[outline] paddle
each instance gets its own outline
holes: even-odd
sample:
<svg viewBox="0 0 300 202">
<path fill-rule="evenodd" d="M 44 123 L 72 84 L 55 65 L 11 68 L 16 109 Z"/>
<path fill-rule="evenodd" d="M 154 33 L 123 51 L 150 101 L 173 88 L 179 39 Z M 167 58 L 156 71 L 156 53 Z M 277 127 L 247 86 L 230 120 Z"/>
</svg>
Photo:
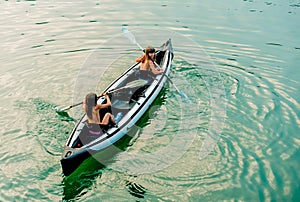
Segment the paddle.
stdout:
<svg viewBox="0 0 300 202">
<path fill-rule="evenodd" d="M 165 72 L 162 72 L 174 87 L 179 94 L 184 100 L 189 101 L 189 100 L 188 96 L 177 88 L 177 87 L 169 77 L 166 73 L 165 75 Z M 152 57 L 151 60 L 155 65 L 156 66 L 160 68 L 162 68 L 154 61 L 153 61 Z"/>
<path fill-rule="evenodd" d="M 122 31 L 125 37 L 129 39 L 131 42 L 135 44 L 144 52 L 144 50 L 140 44 L 136 41 L 135 37 L 127 28 L 123 27 L 122 26 Z M 170 82 L 174 87 L 181 97 L 187 101 L 189 101 L 189 100 L 188 96 L 177 88 L 177 87 L 165 72 L 162 72 L 163 74 Z M 154 63 L 155 65 L 159 67 L 159 66 L 156 62 L 151 59 Z"/>
<path fill-rule="evenodd" d="M 134 88 L 142 86 L 146 84 L 148 82 L 144 80 L 136 80 L 128 83 L 124 86 L 117 89 L 115 89 L 106 93 L 110 94 L 116 92 L 123 89 L 130 88 Z M 81 105 L 84 102 L 82 102 L 72 105 L 59 109 L 57 107 L 56 111 L 58 114 L 66 116 L 67 115 L 67 111 L 66 113 L 65 111 L 77 106 Z M 102 96 L 104 96 L 102 95 L 100 96 L 98 96 L 98 98 Z"/>
</svg>

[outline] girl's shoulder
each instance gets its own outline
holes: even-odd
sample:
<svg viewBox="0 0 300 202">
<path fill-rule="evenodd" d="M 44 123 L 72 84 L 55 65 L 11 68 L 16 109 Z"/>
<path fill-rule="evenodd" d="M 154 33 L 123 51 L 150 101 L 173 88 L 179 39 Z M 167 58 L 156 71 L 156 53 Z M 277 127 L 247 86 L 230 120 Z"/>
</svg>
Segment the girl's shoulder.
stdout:
<svg viewBox="0 0 300 202">
<path fill-rule="evenodd" d="M 138 59 L 137 57 L 136 62 L 145 62 L 145 54 L 141 55 Z"/>
</svg>

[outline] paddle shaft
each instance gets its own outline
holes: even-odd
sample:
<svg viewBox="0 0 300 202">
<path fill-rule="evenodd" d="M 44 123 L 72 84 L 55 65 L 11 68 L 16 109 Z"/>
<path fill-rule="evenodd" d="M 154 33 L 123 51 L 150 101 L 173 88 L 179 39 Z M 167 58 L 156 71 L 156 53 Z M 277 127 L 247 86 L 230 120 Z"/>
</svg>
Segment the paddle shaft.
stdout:
<svg viewBox="0 0 300 202">
<path fill-rule="evenodd" d="M 128 83 L 128 85 L 124 86 L 114 90 L 107 92 L 107 94 L 110 94 L 126 88 L 130 88 L 137 87 L 143 85 L 144 85 L 144 81 L 141 81 L 137 82 L 133 81 L 133 82 Z M 72 108 L 80 105 L 84 103 L 82 102 L 75 104 L 61 109 L 58 111 L 63 111 L 68 110 Z M 104 95 L 102 94 L 101 96 L 97 96 L 97 100 L 98 99 Z"/>
<path fill-rule="evenodd" d="M 72 105 L 69 106 L 61 109 L 57 111 L 63 111 L 68 110 L 72 108 L 80 105 L 84 103 L 83 102 L 79 102 L 79 103 Z M 97 96 L 97 99 L 101 97 L 102 95 L 101 96 Z"/>
<path fill-rule="evenodd" d="M 164 72 L 162 72 L 165 77 L 167 78 L 177 91 L 180 95 L 182 93 L 173 82 L 169 76 Z M 151 58 L 150 57 L 151 60 L 154 64 L 156 66 L 160 68 L 162 68 Z"/>
</svg>

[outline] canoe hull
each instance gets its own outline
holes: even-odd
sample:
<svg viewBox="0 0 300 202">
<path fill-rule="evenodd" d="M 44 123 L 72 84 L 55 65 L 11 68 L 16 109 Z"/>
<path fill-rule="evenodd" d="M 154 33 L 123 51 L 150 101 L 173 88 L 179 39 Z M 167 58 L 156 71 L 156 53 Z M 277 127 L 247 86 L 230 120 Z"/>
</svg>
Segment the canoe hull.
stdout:
<svg viewBox="0 0 300 202">
<path fill-rule="evenodd" d="M 126 102 L 129 109 L 119 108 L 118 102 L 125 101 L 123 99 L 112 97 L 112 113 L 115 115 L 122 112 L 124 116 L 120 121 L 117 126 L 110 129 L 98 138 L 84 145 L 80 141 L 78 142 L 80 136 L 85 127 L 85 123 L 87 119 L 85 114 L 77 124 L 73 130 L 64 148 L 61 161 L 62 169 L 65 176 L 68 176 L 76 170 L 84 160 L 96 153 L 103 151 L 112 146 L 125 136 L 129 131 L 145 113 L 149 108 L 163 88 L 168 77 L 164 76 L 169 74 L 173 57 L 173 50 L 170 38 L 167 42 L 162 45 L 157 53 L 157 55 L 161 57 L 160 65 L 164 70 L 164 74 L 156 76 L 154 80 L 152 81 L 138 98 L 137 100 L 133 100 L 130 97 Z M 112 83 L 104 92 L 108 92 L 121 86 L 125 83 L 132 80 L 132 77 L 139 68 L 139 62 L 131 67 Z M 104 98 L 102 97 L 98 99 L 98 103 L 102 103 Z"/>
</svg>

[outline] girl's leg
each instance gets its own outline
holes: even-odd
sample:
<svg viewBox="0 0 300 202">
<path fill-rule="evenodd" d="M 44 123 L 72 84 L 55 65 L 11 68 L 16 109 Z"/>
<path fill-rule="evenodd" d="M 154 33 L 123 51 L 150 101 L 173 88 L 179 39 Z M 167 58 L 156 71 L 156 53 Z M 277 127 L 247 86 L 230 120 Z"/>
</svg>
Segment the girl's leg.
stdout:
<svg viewBox="0 0 300 202">
<path fill-rule="evenodd" d="M 110 121 L 114 124 L 116 124 L 112 115 L 113 114 L 107 113 L 106 113 L 103 118 L 101 124 L 106 125 L 108 125 Z"/>
</svg>

